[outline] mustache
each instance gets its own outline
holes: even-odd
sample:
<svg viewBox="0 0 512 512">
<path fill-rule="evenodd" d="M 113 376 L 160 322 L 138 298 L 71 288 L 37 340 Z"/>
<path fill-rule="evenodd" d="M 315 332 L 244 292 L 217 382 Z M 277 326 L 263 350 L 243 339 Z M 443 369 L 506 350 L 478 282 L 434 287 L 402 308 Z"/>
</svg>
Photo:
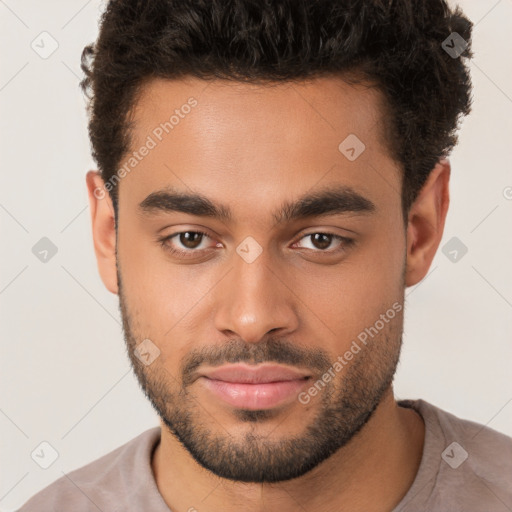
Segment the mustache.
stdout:
<svg viewBox="0 0 512 512">
<path fill-rule="evenodd" d="M 283 364 L 305 368 L 322 373 L 330 367 L 331 359 L 326 351 L 322 349 L 311 349 L 302 347 L 292 342 L 274 337 L 257 343 L 249 343 L 239 339 L 230 341 L 222 345 L 206 346 L 190 352 L 182 360 L 181 378 L 184 387 L 192 383 L 196 378 L 197 369 L 203 365 L 215 367 L 225 364 L 235 363 L 258 364 L 268 362 Z"/>
</svg>

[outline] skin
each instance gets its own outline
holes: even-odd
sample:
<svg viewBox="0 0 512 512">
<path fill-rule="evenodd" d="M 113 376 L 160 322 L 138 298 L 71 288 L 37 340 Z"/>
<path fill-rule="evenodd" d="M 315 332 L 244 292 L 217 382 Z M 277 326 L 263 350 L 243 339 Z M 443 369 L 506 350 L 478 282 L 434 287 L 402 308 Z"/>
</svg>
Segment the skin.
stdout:
<svg viewBox="0 0 512 512">
<path fill-rule="evenodd" d="M 133 149 L 139 148 L 154 129 L 192 96 L 199 102 L 119 183 L 119 214 L 116 235 L 113 205 L 108 194 L 99 199 L 95 190 L 105 184 L 96 170 L 87 174 L 95 252 L 102 281 L 110 292 L 119 294 L 121 277 L 123 318 L 130 356 L 139 380 L 146 378 L 152 398 L 158 401 L 157 391 L 177 393 L 182 361 L 193 351 L 212 346 L 223 348 L 231 339 L 255 348 L 273 335 L 312 352 L 323 352 L 332 363 L 349 349 L 353 339 L 396 302 L 403 304 L 405 287 L 415 285 L 426 275 L 441 239 L 449 201 L 449 163 L 445 159 L 436 165 L 410 210 L 404 226 L 401 205 L 401 166 L 390 157 L 384 136 L 382 97 L 377 89 L 350 85 L 335 77 L 323 77 L 307 82 L 260 86 L 216 80 L 210 83 L 190 78 L 173 81 L 154 80 L 145 85 L 134 111 Z M 162 439 L 153 455 L 152 467 L 160 493 L 172 511 L 264 510 L 296 511 L 300 504 L 304 510 L 339 511 L 391 511 L 413 483 L 422 455 L 424 424 L 417 412 L 397 406 L 390 383 L 369 419 L 351 441 L 299 478 L 273 483 L 246 483 L 222 478 L 201 466 L 162 422 Z M 323 409 L 325 390 L 305 405 L 295 400 L 278 409 L 268 418 L 247 422 L 196 382 L 180 405 L 192 411 L 197 427 L 207 423 L 211 433 L 243 446 L 248 432 L 277 445 L 285 440 L 300 437 Z M 376 207 L 372 214 L 349 213 L 304 219 L 277 226 L 271 214 L 284 202 L 321 187 L 347 185 L 373 202 Z M 232 222 L 175 212 L 142 215 L 137 207 L 149 194 L 170 185 L 202 194 L 233 209 Z M 404 309 L 379 332 L 379 342 L 362 349 L 332 381 L 329 396 L 341 397 L 352 366 L 359 364 L 363 375 L 370 379 L 378 367 L 393 369 L 400 349 Z M 159 229 L 164 236 L 187 231 L 207 230 L 210 238 L 201 242 L 202 255 L 186 258 L 170 255 L 157 240 Z M 328 256 L 305 235 L 324 232 L 353 237 L 355 244 Z M 132 354 L 134 345 L 149 337 L 161 353 L 150 366 L 139 365 Z M 349 161 L 337 148 L 349 133 L 355 133 L 367 148 L 355 161 Z M 237 254 L 236 247 L 249 235 L 255 239 L 263 251 L 250 265 Z M 172 404 L 160 403 L 165 412 L 172 415 Z M 175 236 L 173 246 L 187 251 Z M 323 374 L 317 370 L 311 372 L 315 380 Z M 329 250 L 339 246 L 334 239 Z"/>
</svg>

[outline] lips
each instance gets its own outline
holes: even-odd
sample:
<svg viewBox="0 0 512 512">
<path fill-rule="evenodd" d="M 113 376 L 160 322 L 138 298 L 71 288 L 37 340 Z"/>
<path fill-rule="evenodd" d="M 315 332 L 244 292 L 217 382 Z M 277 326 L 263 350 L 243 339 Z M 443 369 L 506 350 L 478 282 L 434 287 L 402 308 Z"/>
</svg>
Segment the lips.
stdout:
<svg viewBox="0 0 512 512">
<path fill-rule="evenodd" d="M 255 366 L 238 363 L 205 370 L 201 373 L 199 381 L 209 393 L 214 395 L 228 405 L 233 407 L 251 410 L 259 410 L 273 408 L 293 401 L 309 379 L 310 375 L 300 370 L 274 364 L 263 364 Z"/>
<path fill-rule="evenodd" d="M 288 381 L 306 378 L 309 374 L 291 368 L 273 364 L 262 364 L 255 366 L 238 363 L 202 371 L 201 375 L 211 379 L 234 383 L 245 383 L 252 384 Z"/>
</svg>

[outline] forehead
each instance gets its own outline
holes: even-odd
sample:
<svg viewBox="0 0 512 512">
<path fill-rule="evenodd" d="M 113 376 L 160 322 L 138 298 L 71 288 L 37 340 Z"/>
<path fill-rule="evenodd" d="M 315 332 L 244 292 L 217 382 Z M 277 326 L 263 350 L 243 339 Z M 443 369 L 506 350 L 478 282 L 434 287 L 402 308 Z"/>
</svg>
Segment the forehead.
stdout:
<svg viewBox="0 0 512 512">
<path fill-rule="evenodd" d="M 266 133 L 268 139 L 276 141 L 273 137 L 279 132 L 279 141 L 285 142 L 287 134 L 294 135 L 299 130 L 312 140 L 319 138 L 314 134 L 323 135 L 330 131 L 337 137 L 350 132 L 357 132 L 362 139 L 373 140 L 373 136 L 384 135 L 373 128 L 382 128 L 382 107 L 384 100 L 378 89 L 369 85 L 349 84 L 338 77 L 315 78 L 308 81 L 256 84 L 219 80 L 204 81 L 190 76 L 179 80 L 151 79 L 143 85 L 134 106 L 135 136 L 146 133 L 154 127 L 154 123 L 168 120 L 174 112 L 182 119 L 183 110 L 192 97 L 198 102 L 198 108 L 193 107 L 194 119 L 186 124 L 194 123 L 195 132 L 211 139 L 214 134 L 210 129 L 214 124 L 220 137 L 224 135 L 231 126 L 233 132 L 242 128 L 247 133 L 262 135 Z"/>
<path fill-rule="evenodd" d="M 391 186 L 392 195 L 399 195 L 401 179 L 397 164 L 390 159 L 383 135 L 382 96 L 376 88 L 359 85 L 349 85 L 338 77 L 318 78 L 308 81 L 265 84 L 252 84 L 218 80 L 207 81 L 188 77 L 180 80 L 153 79 L 143 87 L 133 109 L 130 153 L 124 160 L 125 164 L 131 154 L 146 146 L 152 146 L 137 162 L 137 170 L 120 182 L 120 197 L 124 188 L 132 199 L 140 200 L 157 189 L 171 185 L 189 189 L 233 203 L 247 198 L 268 206 L 269 198 L 300 195 L 308 189 L 336 182 L 361 192 L 376 195 L 377 189 Z"/>
</svg>

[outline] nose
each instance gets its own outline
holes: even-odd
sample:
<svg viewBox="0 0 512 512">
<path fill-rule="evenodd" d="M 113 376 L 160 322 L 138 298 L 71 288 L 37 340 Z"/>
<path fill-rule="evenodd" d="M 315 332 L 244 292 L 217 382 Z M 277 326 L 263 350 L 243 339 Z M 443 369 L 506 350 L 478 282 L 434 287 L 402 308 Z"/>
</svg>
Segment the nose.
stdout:
<svg viewBox="0 0 512 512">
<path fill-rule="evenodd" d="M 270 332 L 279 331 L 280 336 L 295 331 L 298 325 L 298 320 L 296 298 L 287 280 L 287 273 L 282 271 L 277 264 L 273 265 L 268 251 L 263 250 L 256 260 L 249 263 L 235 253 L 233 260 L 233 268 L 216 288 L 216 302 L 215 325 L 217 329 L 227 335 L 235 334 L 248 342 L 258 343 Z"/>
</svg>

